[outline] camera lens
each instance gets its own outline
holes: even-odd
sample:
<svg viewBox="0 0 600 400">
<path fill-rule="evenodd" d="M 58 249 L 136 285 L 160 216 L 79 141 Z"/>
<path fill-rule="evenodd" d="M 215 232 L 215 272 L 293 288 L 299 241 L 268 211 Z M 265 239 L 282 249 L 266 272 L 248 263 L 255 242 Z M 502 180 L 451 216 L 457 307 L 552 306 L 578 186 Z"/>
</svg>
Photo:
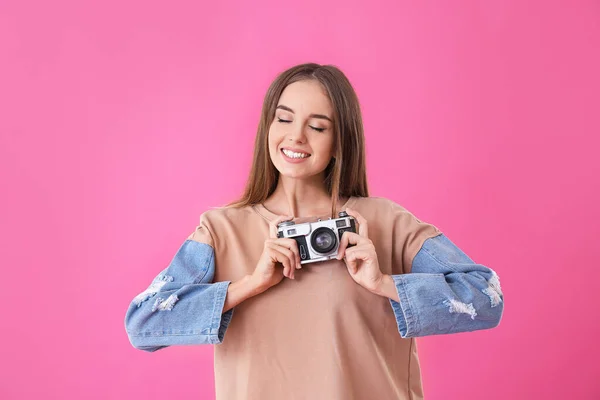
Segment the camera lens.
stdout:
<svg viewBox="0 0 600 400">
<path fill-rule="evenodd" d="M 336 238 L 335 233 L 331 229 L 324 227 L 320 227 L 315 230 L 311 237 L 311 244 L 314 250 L 320 253 L 327 253 L 331 251 L 335 248 L 336 244 Z"/>
</svg>

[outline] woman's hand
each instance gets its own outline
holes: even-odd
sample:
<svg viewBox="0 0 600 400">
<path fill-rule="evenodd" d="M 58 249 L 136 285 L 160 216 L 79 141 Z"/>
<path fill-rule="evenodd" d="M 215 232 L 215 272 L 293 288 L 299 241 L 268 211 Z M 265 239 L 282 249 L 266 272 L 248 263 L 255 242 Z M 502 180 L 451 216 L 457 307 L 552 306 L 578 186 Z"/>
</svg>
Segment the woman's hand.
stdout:
<svg viewBox="0 0 600 400">
<path fill-rule="evenodd" d="M 280 222 L 292 219 L 292 216 L 280 216 L 269 224 L 270 232 L 270 236 L 264 243 L 263 252 L 251 277 L 252 281 L 257 289 L 264 291 L 277 284 L 285 277 L 293 279 L 295 270 L 301 268 L 299 251 L 295 240 L 288 238 L 277 238 L 277 226 Z M 278 267 L 278 263 L 282 264 L 283 268 Z"/>
<path fill-rule="evenodd" d="M 337 259 L 344 259 L 345 263 L 350 274 L 354 281 L 363 287 L 373 292 L 378 291 L 384 279 L 384 275 L 380 270 L 374 245 L 368 237 L 368 225 L 366 220 L 359 213 L 352 209 L 348 208 L 346 210 L 349 215 L 355 218 L 359 226 L 358 234 L 353 232 L 343 232 L 342 239 L 338 251 Z M 347 247 L 350 244 L 356 245 L 351 247 Z"/>
</svg>

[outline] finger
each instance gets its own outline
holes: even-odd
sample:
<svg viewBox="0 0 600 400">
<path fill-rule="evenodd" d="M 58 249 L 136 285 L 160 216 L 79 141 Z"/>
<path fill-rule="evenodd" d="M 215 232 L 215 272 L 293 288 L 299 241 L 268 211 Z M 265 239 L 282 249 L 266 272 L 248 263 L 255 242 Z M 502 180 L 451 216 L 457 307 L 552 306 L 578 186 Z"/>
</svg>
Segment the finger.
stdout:
<svg viewBox="0 0 600 400">
<path fill-rule="evenodd" d="M 273 249 L 272 244 L 268 244 L 266 249 L 265 250 L 273 264 L 281 263 L 283 267 L 283 275 L 286 276 L 286 265 L 288 262 L 287 258 L 282 254 L 274 248 Z"/>
<path fill-rule="evenodd" d="M 281 253 L 275 250 L 274 251 L 276 255 L 276 259 L 283 265 L 283 275 L 289 279 L 293 279 L 291 272 L 293 269 L 291 265 L 291 263 L 288 257 Z"/>
<path fill-rule="evenodd" d="M 353 274 L 357 273 L 358 267 L 357 263 L 358 264 L 357 260 L 353 257 L 352 256 L 352 252 L 353 248 L 349 249 L 348 250 L 345 255 L 345 263 L 349 271 Z"/>
<path fill-rule="evenodd" d="M 294 258 L 296 262 L 296 269 L 300 269 L 301 267 L 300 261 L 301 261 L 300 255 L 299 253 L 298 244 L 296 240 L 289 238 L 279 238 L 274 241 L 274 243 L 282 246 L 292 251 L 295 257 Z"/>
<path fill-rule="evenodd" d="M 372 254 L 371 253 L 368 249 L 364 248 L 359 248 L 355 247 L 350 249 L 346 252 L 346 258 L 347 260 L 356 261 L 368 261 L 372 258 Z"/>
<path fill-rule="evenodd" d="M 342 237 L 336 258 L 340 259 L 344 258 L 344 254 L 346 250 L 349 245 L 356 245 L 365 241 L 366 239 L 353 232 L 347 231 L 342 234 Z"/>
<path fill-rule="evenodd" d="M 370 250 L 363 248 L 362 249 L 356 248 L 350 248 L 346 253 L 346 263 L 349 269 L 353 274 L 357 272 L 359 268 L 359 262 L 366 261 L 370 260 L 372 256 Z"/>
<path fill-rule="evenodd" d="M 297 264 L 297 255 L 290 249 L 289 248 L 279 244 L 276 242 L 272 244 L 272 248 L 273 248 L 283 254 L 289 259 L 291 270 L 290 274 L 292 279 L 295 275 L 294 271 L 295 271 Z M 295 242 L 292 238 L 291 240 Z"/>
<path fill-rule="evenodd" d="M 368 224 L 366 220 L 363 216 L 353 209 L 349 208 L 346 209 L 346 210 L 348 214 L 355 218 L 357 221 L 359 226 L 359 230 L 358 234 L 363 237 L 368 238 Z"/>
<path fill-rule="evenodd" d="M 271 238 L 277 238 L 278 230 L 278 226 L 277 226 L 280 222 L 292 220 L 294 216 L 286 215 L 283 215 L 279 216 L 274 220 L 269 223 L 270 235 Z"/>
<path fill-rule="evenodd" d="M 292 260 L 285 252 L 289 252 L 289 250 L 277 245 L 273 243 L 268 243 L 268 250 L 273 259 L 279 262 L 283 265 L 283 272 L 284 276 L 294 280 L 293 273 L 294 269 L 292 265 Z"/>
</svg>

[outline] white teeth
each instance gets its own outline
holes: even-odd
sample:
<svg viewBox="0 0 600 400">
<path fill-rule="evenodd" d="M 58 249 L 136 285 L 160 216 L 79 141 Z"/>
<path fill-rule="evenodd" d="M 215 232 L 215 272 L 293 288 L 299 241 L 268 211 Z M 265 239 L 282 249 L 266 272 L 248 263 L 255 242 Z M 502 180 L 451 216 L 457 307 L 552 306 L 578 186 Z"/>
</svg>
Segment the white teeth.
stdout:
<svg viewBox="0 0 600 400">
<path fill-rule="evenodd" d="M 285 149 L 283 149 L 284 154 L 289 157 L 292 158 L 305 158 L 309 156 L 309 154 L 303 153 L 298 153 Z"/>
</svg>

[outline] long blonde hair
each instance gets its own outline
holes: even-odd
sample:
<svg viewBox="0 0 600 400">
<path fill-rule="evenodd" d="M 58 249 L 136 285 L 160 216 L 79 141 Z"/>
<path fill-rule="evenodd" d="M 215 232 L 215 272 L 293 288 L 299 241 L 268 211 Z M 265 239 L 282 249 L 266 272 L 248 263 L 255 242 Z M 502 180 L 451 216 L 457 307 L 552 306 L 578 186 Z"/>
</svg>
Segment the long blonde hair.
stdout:
<svg viewBox="0 0 600 400">
<path fill-rule="evenodd" d="M 275 190 L 278 182 L 279 172 L 275 167 L 270 158 L 268 144 L 268 132 L 275 115 L 275 111 L 282 92 L 289 84 L 304 80 L 316 80 L 323 86 L 333 106 L 333 126 L 335 138 L 335 155 L 325 170 L 325 181 L 328 192 L 332 199 L 332 218 L 336 216 L 338 199 L 351 196 L 368 197 L 368 188 L 366 174 L 364 128 L 358 98 L 350 82 L 340 69 L 332 65 L 321 65 L 314 63 L 306 63 L 291 67 L 280 74 L 271 84 L 264 98 L 261 115 L 257 131 L 252 165 L 244 193 L 241 198 L 227 205 L 227 207 L 242 207 L 264 202 Z"/>
</svg>

